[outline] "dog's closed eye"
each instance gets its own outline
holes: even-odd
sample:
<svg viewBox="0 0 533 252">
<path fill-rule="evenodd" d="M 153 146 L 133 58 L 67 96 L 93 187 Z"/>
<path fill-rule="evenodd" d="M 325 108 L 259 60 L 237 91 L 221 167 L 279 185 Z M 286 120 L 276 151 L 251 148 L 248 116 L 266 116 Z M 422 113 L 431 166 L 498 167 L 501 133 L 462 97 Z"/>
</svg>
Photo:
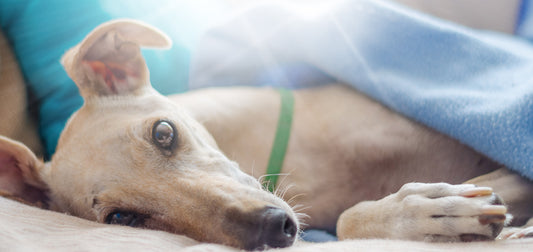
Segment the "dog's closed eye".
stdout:
<svg viewBox="0 0 533 252">
<path fill-rule="evenodd" d="M 177 134 L 175 126 L 169 121 L 164 120 L 160 120 L 153 124 L 152 133 L 152 138 L 155 145 L 164 151 L 171 151 L 175 147 L 177 140 Z"/>
</svg>

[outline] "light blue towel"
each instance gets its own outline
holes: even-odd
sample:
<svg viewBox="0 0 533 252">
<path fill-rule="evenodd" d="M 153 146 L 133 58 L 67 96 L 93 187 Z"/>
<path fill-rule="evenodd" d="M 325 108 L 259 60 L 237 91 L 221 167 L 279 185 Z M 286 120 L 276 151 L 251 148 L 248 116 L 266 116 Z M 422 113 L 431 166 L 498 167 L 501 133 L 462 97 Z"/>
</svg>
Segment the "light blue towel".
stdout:
<svg viewBox="0 0 533 252">
<path fill-rule="evenodd" d="M 455 138 L 533 180 L 533 45 L 521 38 L 495 33 L 477 31 L 420 14 L 387 2 L 374 0 L 321 1 L 323 2 L 301 6 L 269 4 L 256 7 L 209 33 L 193 55 L 190 78 L 190 84 L 193 88 L 222 85 L 281 85 L 295 88 L 321 84 L 333 80 L 345 82 L 399 112 Z M 520 32 L 533 34 L 533 26 L 527 30 L 527 17 L 522 19 L 524 26 Z"/>
</svg>

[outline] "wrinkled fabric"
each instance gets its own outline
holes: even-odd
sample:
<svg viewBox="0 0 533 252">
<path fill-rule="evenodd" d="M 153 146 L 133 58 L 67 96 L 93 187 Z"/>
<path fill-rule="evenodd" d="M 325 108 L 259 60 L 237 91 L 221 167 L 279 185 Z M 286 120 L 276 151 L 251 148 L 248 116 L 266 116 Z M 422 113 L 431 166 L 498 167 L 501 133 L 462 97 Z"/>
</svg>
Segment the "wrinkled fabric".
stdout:
<svg viewBox="0 0 533 252">
<path fill-rule="evenodd" d="M 346 83 L 402 114 L 457 139 L 484 154 L 533 180 L 533 112 L 533 46 L 525 39 L 533 28 L 527 29 L 527 18 L 522 18 L 523 27 L 518 27 L 517 32 L 524 34 L 524 38 L 485 31 L 478 31 L 425 15 L 385 1 L 368 0 L 316 1 L 305 5 L 281 3 L 259 5 L 207 33 L 193 54 L 190 77 L 190 88 L 211 86 L 244 85 L 264 86 L 269 85 L 297 88 L 309 87 L 335 81 Z"/>
</svg>

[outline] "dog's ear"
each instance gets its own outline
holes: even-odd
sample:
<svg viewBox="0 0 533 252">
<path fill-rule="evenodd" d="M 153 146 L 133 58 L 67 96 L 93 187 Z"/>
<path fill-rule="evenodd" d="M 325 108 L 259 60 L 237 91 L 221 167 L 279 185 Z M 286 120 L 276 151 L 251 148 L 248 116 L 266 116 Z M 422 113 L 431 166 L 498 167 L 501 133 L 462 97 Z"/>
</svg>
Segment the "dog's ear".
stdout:
<svg viewBox="0 0 533 252">
<path fill-rule="evenodd" d="M 93 96 L 128 95 L 140 94 L 145 88 L 150 86 L 149 79 L 149 73 L 139 47 L 166 48 L 171 47 L 171 41 L 164 33 L 155 28 L 137 21 L 122 19 L 108 22 L 97 27 L 79 44 L 65 53 L 61 61 L 67 73 L 79 87 L 81 95 L 85 98 Z"/>
<path fill-rule="evenodd" d="M 2 136 L 0 136 L 0 195 L 9 196 L 16 198 L 19 198 L 27 202 L 31 203 L 46 202 L 46 194 L 47 186 L 41 179 L 41 173 L 45 167 L 44 163 L 34 155 L 32 151 L 23 144 Z"/>
</svg>

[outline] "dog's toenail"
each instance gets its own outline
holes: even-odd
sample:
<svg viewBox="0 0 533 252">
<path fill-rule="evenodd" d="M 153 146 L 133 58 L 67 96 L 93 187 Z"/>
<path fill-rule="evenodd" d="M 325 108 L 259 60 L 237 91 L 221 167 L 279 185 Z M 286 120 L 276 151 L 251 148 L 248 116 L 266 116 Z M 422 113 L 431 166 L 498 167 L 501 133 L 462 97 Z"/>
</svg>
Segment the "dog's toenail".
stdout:
<svg viewBox="0 0 533 252">
<path fill-rule="evenodd" d="M 505 215 L 507 212 L 507 207 L 506 207 L 502 205 L 486 205 L 481 208 L 481 211 L 482 215 Z"/>
</svg>

